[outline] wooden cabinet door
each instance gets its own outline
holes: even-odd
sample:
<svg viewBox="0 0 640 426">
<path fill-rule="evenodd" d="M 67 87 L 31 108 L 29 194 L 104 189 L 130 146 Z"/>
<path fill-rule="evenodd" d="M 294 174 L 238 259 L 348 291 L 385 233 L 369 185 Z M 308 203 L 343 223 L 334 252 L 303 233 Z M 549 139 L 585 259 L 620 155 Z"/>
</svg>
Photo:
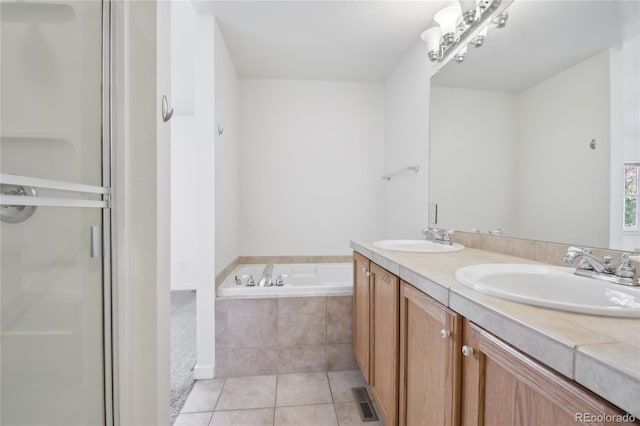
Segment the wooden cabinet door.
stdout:
<svg viewBox="0 0 640 426">
<path fill-rule="evenodd" d="M 459 425 L 460 368 L 462 329 L 461 317 L 457 314 L 407 283 L 402 282 L 400 301 L 400 394 L 399 421 L 401 426 L 438 425 Z"/>
<path fill-rule="evenodd" d="M 370 342 L 370 281 L 370 261 L 366 258 L 358 253 L 354 252 L 353 258 L 354 270 L 353 309 L 353 349 L 354 357 L 360 368 L 367 382 L 370 383 L 370 370 L 369 366 Z"/>
<path fill-rule="evenodd" d="M 623 415 L 624 413 L 613 407 L 589 391 L 538 363 L 474 324 L 465 321 L 463 341 L 466 354 L 463 359 L 462 425 L 534 425 L 575 426 L 578 422 L 577 413 Z M 603 425 L 611 423 L 590 423 L 597 425 Z"/>
<path fill-rule="evenodd" d="M 372 262 L 371 267 L 371 274 L 372 291 L 371 306 L 372 328 L 370 385 L 373 393 L 386 426 L 396 426 L 398 422 L 398 383 L 399 361 L 399 278 Z"/>
</svg>

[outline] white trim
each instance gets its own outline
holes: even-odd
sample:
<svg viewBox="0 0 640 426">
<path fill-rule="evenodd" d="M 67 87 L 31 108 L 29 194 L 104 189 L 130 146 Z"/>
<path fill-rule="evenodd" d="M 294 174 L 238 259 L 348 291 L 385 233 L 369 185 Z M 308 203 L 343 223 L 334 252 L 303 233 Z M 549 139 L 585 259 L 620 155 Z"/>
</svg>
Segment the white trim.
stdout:
<svg viewBox="0 0 640 426">
<path fill-rule="evenodd" d="M 108 208 L 108 201 L 96 200 L 65 199 L 61 198 L 35 197 L 8 195 L 0 195 L 0 206 L 30 206 L 53 207 L 73 207 L 96 208 Z"/>
<path fill-rule="evenodd" d="M 193 376 L 195 380 L 210 379 L 214 378 L 215 370 L 215 365 L 202 365 L 196 364 L 193 370 Z"/>
<path fill-rule="evenodd" d="M 186 283 L 182 282 L 178 282 L 180 283 L 171 283 L 170 288 L 171 291 L 195 290 L 197 290 L 197 287 L 195 283 L 186 282 Z"/>
<path fill-rule="evenodd" d="M 106 187 L 95 186 L 75 183 L 24 176 L 9 174 L 0 174 L 0 184 L 7 184 L 40 188 L 59 190 L 84 193 L 103 194 L 110 194 L 110 189 Z"/>
</svg>

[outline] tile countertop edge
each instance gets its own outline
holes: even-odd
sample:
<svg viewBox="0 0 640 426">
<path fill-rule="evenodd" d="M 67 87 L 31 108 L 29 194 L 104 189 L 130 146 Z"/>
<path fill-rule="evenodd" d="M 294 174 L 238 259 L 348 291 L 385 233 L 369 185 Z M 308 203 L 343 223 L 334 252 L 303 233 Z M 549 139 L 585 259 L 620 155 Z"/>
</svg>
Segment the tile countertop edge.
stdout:
<svg viewBox="0 0 640 426">
<path fill-rule="evenodd" d="M 598 345 L 586 345 L 577 348 L 575 360 L 575 381 L 596 393 L 605 399 L 616 403 L 621 408 L 640 420 L 640 377 L 622 369 L 611 368 L 599 355 L 599 350 L 609 347 L 619 351 L 622 344 L 600 344 Z M 636 350 L 634 356 L 638 355 Z"/>
<path fill-rule="evenodd" d="M 579 383 L 640 419 L 640 407 L 632 397 L 640 393 L 639 380 L 624 370 L 607 364 L 589 352 L 557 336 L 548 334 L 534 326 L 521 321 L 456 291 L 448 286 L 444 286 L 402 264 L 402 260 L 392 260 L 352 240 L 349 247 L 370 259 L 414 286 L 523 352 L 567 377 Z M 611 391 L 607 386 L 603 386 L 603 377 L 613 376 L 611 380 L 604 380 L 621 389 L 631 389 L 630 392 Z M 597 376 L 592 375 L 597 371 Z"/>
<path fill-rule="evenodd" d="M 488 307 L 454 291 L 450 291 L 449 300 L 451 309 L 465 317 L 470 321 L 478 325 L 531 357 L 561 373 L 568 378 L 573 379 L 574 365 L 574 350 L 576 346 L 570 343 L 545 334 L 526 324 Z"/>
</svg>

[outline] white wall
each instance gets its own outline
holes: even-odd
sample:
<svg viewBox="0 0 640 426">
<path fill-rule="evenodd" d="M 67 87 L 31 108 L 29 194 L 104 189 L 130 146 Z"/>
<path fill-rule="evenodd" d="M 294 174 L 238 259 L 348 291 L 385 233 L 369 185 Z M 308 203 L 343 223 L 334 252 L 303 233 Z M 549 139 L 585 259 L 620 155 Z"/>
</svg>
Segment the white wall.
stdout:
<svg viewBox="0 0 640 426">
<path fill-rule="evenodd" d="M 432 111 L 431 137 L 439 142 L 431 145 L 431 155 L 439 160 L 431 165 L 431 178 L 438 184 L 431 187 L 430 202 L 438 204 L 438 227 L 470 231 L 475 228 L 485 233 L 491 229 L 502 228 L 509 234 L 514 228 L 514 179 L 516 168 L 514 163 L 517 134 L 517 120 L 516 99 L 515 95 L 498 92 L 435 87 L 431 89 Z M 495 126 L 495 116 L 504 118 L 501 126 Z"/>
<path fill-rule="evenodd" d="M 519 235 L 550 241 L 579 241 L 583 244 L 598 247 L 607 247 L 609 243 L 610 129 L 609 51 L 604 51 L 520 93 L 518 101 L 519 118 L 518 154 L 517 211 Z M 597 147 L 594 151 L 588 147 L 592 139 L 596 139 Z M 559 98 L 558 93 L 565 94 Z"/>
<path fill-rule="evenodd" d="M 240 219 L 240 251 L 242 255 L 345 255 L 350 253 L 349 239 L 371 240 L 380 237 L 381 221 L 380 209 L 383 166 L 384 121 L 384 93 L 382 84 L 288 80 L 251 80 L 240 80 L 239 101 L 239 133 L 240 147 L 238 159 L 240 191 L 239 209 Z"/>
<path fill-rule="evenodd" d="M 385 172 L 392 172 L 409 166 L 420 165 L 419 173 L 408 172 L 383 182 L 383 207 L 382 212 L 384 238 L 419 238 L 421 230 L 428 225 L 429 175 L 429 95 L 432 66 L 427 59 L 424 44 L 419 39 L 404 56 L 385 83 L 385 121 L 384 168 Z"/>
<path fill-rule="evenodd" d="M 195 77 L 196 45 L 197 35 L 196 13 L 191 1 L 185 0 L 178 1 L 174 0 L 171 4 L 171 86 L 172 93 L 171 102 L 176 114 L 192 116 L 195 114 L 195 92 L 196 88 Z"/>
<path fill-rule="evenodd" d="M 195 68 L 197 37 L 196 14 L 191 3 L 187 1 L 171 2 L 171 95 L 169 99 L 175 113 L 171 121 L 171 193 L 172 197 L 171 210 L 171 290 L 196 289 L 197 256 L 195 242 L 198 234 L 195 208 L 198 204 L 198 200 L 195 163 L 197 159 L 195 108 L 195 89 L 196 85 Z"/>
<path fill-rule="evenodd" d="M 238 77 L 221 32 L 216 23 L 215 34 L 215 106 L 216 120 L 224 130 L 220 136 L 216 131 L 215 138 L 215 182 L 217 202 L 215 211 L 216 253 L 216 274 L 236 259 L 239 255 L 238 196 L 238 121 L 237 113 L 238 89 Z"/>
<path fill-rule="evenodd" d="M 194 289 L 196 285 L 196 251 L 194 243 L 198 235 L 195 219 L 195 207 L 198 202 L 198 195 L 196 189 L 196 170 L 194 166 L 197 160 L 195 119 L 194 115 L 180 115 L 176 113 L 171 120 L 171 194 L 172 198 L 171 209 L 171 290 L 178 290 Z"/>
<path fill-rule="evenodd" d="M 197 231 L 197 237 L 194 241 L 196 270 L 195 274 L 197 295 L 196 303 L 197 325 L 197 363 L 194 369 L 194 379 L 212 378 L 214 374 L 215 349 L 215 204 L 215 106 L 215 18 L 211 15 L 198 15 L 196 21 L 197 36 L 196 49 L 196 76 L 195 113 L 196 159 L 195 163 L 197 202 L 194 206 L 194 221 Z"/>
</svg>

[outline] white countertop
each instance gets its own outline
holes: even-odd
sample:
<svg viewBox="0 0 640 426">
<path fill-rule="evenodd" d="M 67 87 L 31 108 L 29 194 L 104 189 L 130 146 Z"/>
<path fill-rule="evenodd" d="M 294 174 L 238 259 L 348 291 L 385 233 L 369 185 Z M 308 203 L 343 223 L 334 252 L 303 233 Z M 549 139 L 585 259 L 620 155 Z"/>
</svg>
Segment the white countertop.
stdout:
<svg viewBox="0 0 640 426">
<path fill-rule="evenodd" d="M 473 290 L 457 282 L 453 276 L 459 267 L 484 263 L 540 263 L 531 260 L 477 249 L 467 248 L 460 252 L 441 254 L 429 254 L 394 252 L 377 248 L 370 242 L 352 241 L 350 247 L 432 297 L 520 350 L 587 388 L 640 419 L 640 319 L 614 318 L 565 312 L 526 305 L 489 296 Z"/>
</svg>

